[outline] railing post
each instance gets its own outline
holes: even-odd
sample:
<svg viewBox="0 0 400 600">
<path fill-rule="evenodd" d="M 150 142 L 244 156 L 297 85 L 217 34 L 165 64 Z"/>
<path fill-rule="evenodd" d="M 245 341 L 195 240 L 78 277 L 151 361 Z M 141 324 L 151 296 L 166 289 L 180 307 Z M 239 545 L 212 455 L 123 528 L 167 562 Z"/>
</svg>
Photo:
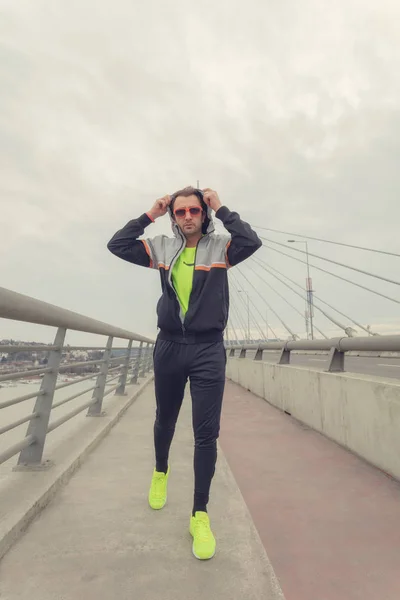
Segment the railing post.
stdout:
<svg viewBox="0 0 400 600">
<path fill-rule="evenodd" d="M 130 383 L 133 384 L 137 384 L 138 382 L 139 375 L 140 371 L 141 361 L 143 350 L 143 341 L 141 341 L 139 346 L 139 350 L 136 357 L 136 361 L 133 374 Z"/>
<path fill-rule="evenodd" d="M 290 350 L 287 349 L 286 346 L 282 349 L 280 357 L 278 364 L 283 365 L 290 364 Z"/>
<path fill-rule="evenodd" d="M 246 348 L 242 348 L 240 352 L 239 358 L 246 358 Z"/>
<path fill-rule="evenodd" d="M 140 374 L 141 377 L 144 377 L 146 373 L 148 359 L 148 355 L 150 343 L 148 342 L 144 351 L 143 362 L 142 370 Z"/>
<path fill-rule="evenodd" d="M 147 373 L 150 372 L 151 368 L 152 356 L 152 345 L 150 342 L 148 345 L 148 352 L 146 364 L 146 371 Z"/>
<path fill-rule="evenodd" d="M 233 347 L 231 350 L 230 348 L 229 355 L 230 357 L 234 357 L 235 355 L 235 350 Z"/>
<path fill-rule="evenodd" d="M 131 358 L 130 363 L 128 368 L 127 379 L 128 380 L 129 378 L 129 384 L 133 384 L 132 380 L 134 377 L 135 370 L 137 362 L 137 356 L 133 357 L 135 358 Z"/>
<path fill-rule="evenodd" d="M 254 360 L 262 360 L 263 358 L 263 349 L 259 348 L 258 348 L 255 355 Z"/>
<path fill-rule="evenodd" d="M 50 416 L 59 369 L 62 357 L 62 353 L 66 332 L 66 328 L 58 328 L 53 345 L 58 347 L 50 352 L 47 367 L 53 369 L 44 375 L 40 390 L 45 393 L 37 398 L 33 411 L 40 416 L 30 421 L 27 431 L 27 436 L 32 435 L 35 439 L 34 443 L 21 451 L 15 470 L 22 470 L 31 468 L 35 469 L 46 468 L 52 464 L 49 462 L 41 463 L 42 459 Z"/>
<path fill-rule="evenodd" d="M 101 368 L 97 378 L 96 387 L 93 393 L 92 398 L 94 402 L 88 409 L 87 416 L 96 417 L 100 416 L 104 416 L 105 412 L 102 412 L 102 403 L 104 395 L 105 387 L 111 354 L 113 339 L 112 335 L 108 339 L 102 362 Z"/>
<path fill-rule="evenodd" d="M 128 344 L 127 352 L 124 364 L 121 373 L 118 384 L 118 388 L 116 390 L 115 395 L 121 396 L 126 395 L 125 389 L 126 385 L 127 378 L 130 358 L 132 346 L 132 340 L 130 340 Z"/>
<path fill-rule="evenodd" d="M 147 371 L 150 372 L 151 372 L 152 368 L 153 358 L 153 352 L 154 346 L 153 344 L 149 344 L 148 356 L 147 367 Z"/>
<path fill-rule="evenodd" d="M 344 372 L 344 360 L 345 354 L 341 351 L 336 348 L 337 347 L 332 347 L 330 351 L 329 358 L 329 363 L 328 372 Z"/>
</svg>

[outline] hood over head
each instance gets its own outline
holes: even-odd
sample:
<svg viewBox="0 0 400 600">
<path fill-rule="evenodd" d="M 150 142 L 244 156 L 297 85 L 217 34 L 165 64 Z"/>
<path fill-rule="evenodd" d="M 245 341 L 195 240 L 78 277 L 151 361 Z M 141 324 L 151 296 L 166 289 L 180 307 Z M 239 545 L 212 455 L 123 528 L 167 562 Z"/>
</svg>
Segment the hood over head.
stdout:
<svg viewBox="0 0 400 600">
<path fill-rule="evenodd" d="M 203 191 L 199 189 L 194 188 L 192 194 L 197 196 L 200 201 L 202 209 L 206 216 L 202 228 L 202 234 L 209 234 L 213 232 L 215 228 L 212 216 L 212 211 L 210 207 L 206 204 L 203 198 Z M 168 213 L 170 217 L 172 226 L 173 233 L 177 236 L 181 236 L 182 234 L 174 218 L 172 209 L 171 204 L 168 208 Z M 179 192 L 171 195 L 171 202 L 177 198 L 180 194 Z"/>
</svg>

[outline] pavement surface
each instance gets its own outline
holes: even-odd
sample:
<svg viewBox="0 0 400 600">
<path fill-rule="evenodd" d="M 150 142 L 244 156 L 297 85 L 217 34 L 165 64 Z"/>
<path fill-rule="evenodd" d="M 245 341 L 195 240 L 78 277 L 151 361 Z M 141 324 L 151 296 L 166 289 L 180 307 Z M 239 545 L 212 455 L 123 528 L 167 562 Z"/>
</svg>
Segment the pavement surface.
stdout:
<svg viewBox="0 0 400 600">
<path fill-rule="evenodd" d="M 378 357 L 363 357 L 345 356 L 345 370 L 349 372 L 372 375 L 387 378 L 391 378 L 400 379 L 400 358 Z M 308 355 L 291 353 L 291 363 L 294 365 L 307 366 L 319 370 L 327 370 L 329 364 L 327 355 Z M 263 351 L 263 360 L 270 362 L 278 362 L 280 354 L 280 352 Z M 246 356 L 250 357 L 254 356 L 255 352 L 248 351 Z"/>
<path fill-rule="evenodd" d="M 225 394 L 220 443 L 249 509 L 287 600 L 398 600 L 400 596 L 400 484 L 346 450 L 235 384 L 228 381 Z"/>
<path fill-rule="evenodd" d="M 49 434 L 46 439 L 45 452 L 50 458 L 60 447 L 72 444 L 81 430 L 90 426 L 86 417 L 87 409 L 80 413 Z M 35 406 L 36 398 L 0 410 L 0 422 L 1 426 L 10 424 L 31 414 Z M 52 410 L 50 423 L 66 415 L 84 404 L 92 398 L 93 390 Z M 25 423 L 0 436 L 0 452 L 5 451 L 13 445 L 21 441 L 26 435 L 28 424 Z M 19 385 L 14 388 L 0 388 L 0 402 L 4 402 L 23 395 L 40 390 L 40 384 L 36 385 Z M 91 379 L 60 390 L 56 392 L 54 402 L 68 398 L 93 386 L 96 382 Z M 12 475 L 12 469 L 18 460 L 18 454 L 0 465 L 0 498 L 3 491 L 9 486 Z M 121 398 L 111 394 L 105 397 L 103 405 L 105 411 L 121 403 Z M 106 394 L 110 387 L 106 386 Z"/>
<path fill-rule="evenodd" d="M 147 600 L 200 600 L 205 598 L 227 600 L 283 600 L 282 593 L 245 503 L 221 451 L 213 484 L 209 512 L 217 543 L 217 555 L 210 561 L 197 561 L 191 553 L 192 541 L 188 530 L 193 490 L 193 441 L 190 399 L 185 398 L 171 452 L 171 472 L 167 507 L 158 512 L 152 511 L 147 505 L 147 495 L 154 462 L 152 435 L 154 408 L 153 386 L 148 386 L 108 435 L 4 558 L 0 565 L 0 599 L 5 600 L 109 600 L 113 598 Z"/>
</svg>

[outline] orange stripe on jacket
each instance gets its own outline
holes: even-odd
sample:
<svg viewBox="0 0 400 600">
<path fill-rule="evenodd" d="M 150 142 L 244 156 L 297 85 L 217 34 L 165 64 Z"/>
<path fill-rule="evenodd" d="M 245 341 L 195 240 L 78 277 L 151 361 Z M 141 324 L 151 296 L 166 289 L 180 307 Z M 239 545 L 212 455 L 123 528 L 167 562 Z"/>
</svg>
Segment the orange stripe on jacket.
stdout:
<svg viewBox="0 0 400 600">
<path fill-rule="evenodd" d="M 230 267 L 231 269 L 232 265 L 230 265 L 228 257 L 228 250 L 231 244 L 231 240 L 227 243 L 226 247 L 225 256 L 226 260 L 226 264 L 229 269 Z"/>
<path fill-rule="evenodd" d="M 221 268 L 226 269 L 227 267 L 225 263 L 213 263 L 210 267 L 203 265 L 196 266 L 195 269 L 196 270 L 210 271 L 213 268 Z"/>
<path fill-rule="evenodd" d="M 147 254 L 148 254 L 150 261 L 150 268 L 153 268 L 153 262 L 150 251 L 149 247 L 146 241 L 144 240 L 140 240 L 143 244 L 145 248 Z"/>
<path fill-rule="evenodd" d="M 171 269 L 170 268 L 170 266 L 168 265 L 163 264 L 165 263 L 160 263 L 159 261 L 158 266 L 159 270 L 161 268 L 167 270 Z"/>
</svg>

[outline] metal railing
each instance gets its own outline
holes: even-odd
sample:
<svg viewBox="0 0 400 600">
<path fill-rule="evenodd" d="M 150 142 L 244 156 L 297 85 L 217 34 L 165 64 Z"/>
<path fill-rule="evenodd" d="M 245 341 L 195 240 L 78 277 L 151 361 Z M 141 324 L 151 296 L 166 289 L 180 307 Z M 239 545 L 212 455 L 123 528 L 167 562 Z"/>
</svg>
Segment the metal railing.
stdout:
<svg viewBox="0 0 400 600">
<path fill-rule="evenodd" d="M 154 341 L 129 331 L 112 326 L 79 314 L 0 287 L 0 318 L 57 327 L 54 343 L 50 345 L 18 345 L 0 346 L 0 352 L 12 354 L 27 351 L 48 352 L 47 365 L 41 368 L 27 369 L 19 371 L 0 371 L 0 382 L 19 380 L 35 376 L 41 377 L 40 390 L 0 402 L 0 410 L 36 398 L 33 412 L 0 428 L 0 436 L 26 423 L 28 427 L 24 438 L 0 453 L 0 465 L 19 453 L 17 469 L 36 469 L 46 466 L 42 461 L 44 448 L 48 434 L 87 409 L 87 417 L 98 417 L 103 415 L 103 400 L 113 392 L 119 396 L 126 395 L 126 384 L 135 384 L 152 369 L 152 348 Z M 66 330 L 71 330 L 108 336 L 106 347 L 74 346 L 65 346 Z M 63 354 L 75 350 L 102 350 L 102 359 L 83 361 L 71 363 L 62 363 Z M 92 398 L 49 424 L 53 409 L 54 410 L 92 391 Z M 55 393 L 59 390 L 85 381 L 96 377 L 96 384 L 54 403 Z M 58 383 L 58 378 L 61 373 L 80 367 L 94 367 L 96 371 L 82 377 L 62 383 Z M 113 347 L 114 338 L 129 340 L 123 356 L 112 358 L 112 352 L 121 348 Z M 139 343 L 134 357 L 132 345 L 134 341 Z M 106 391 L 106 386 L 118 379 L 116 384 Z"/>
<path fill-rule="evenodd" d="M 304 340 L 281 342 L 269 342 L 258 344 L 225 344 L 230 357 L 234 357 L 236 350 L 240 350 L 239 358 L 246 358 L 246 352 L 249 350 L 255 351 L 254 360 L 263 360 L 263 351 L 279 350 L 281 354 L 277 364 L 286 365 L 290 365 L 291 351 L 327 351 L 329 354 L 329 372 L 344 372 L 344 358 L 346 352 L 400 352 L 400 335 L 381 336 L 365 337 L 357 337 L 351 338 L 347 337 L 317 340 Z"/>
</svg>

